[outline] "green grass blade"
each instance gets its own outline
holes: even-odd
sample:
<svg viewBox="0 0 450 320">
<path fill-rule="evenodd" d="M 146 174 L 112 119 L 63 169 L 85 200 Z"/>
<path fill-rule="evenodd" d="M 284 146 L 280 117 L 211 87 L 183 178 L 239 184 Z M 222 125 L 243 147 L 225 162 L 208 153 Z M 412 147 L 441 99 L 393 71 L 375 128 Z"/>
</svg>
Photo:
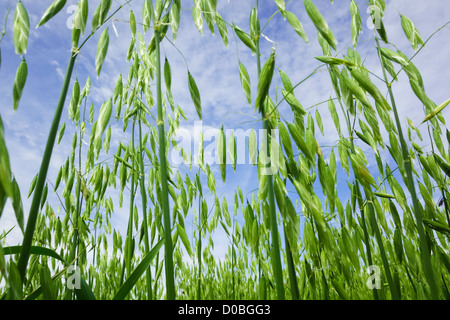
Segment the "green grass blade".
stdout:
<svg viewBox="0 0 450 320">
<path fill-rule="evenodd" d="M 65 260 L 58 254 L 54 251 L 50 249 L 43 247 L 36 246 L 32 246 L 31 248 L 30 246 L 30 254 L 48 256 L 56 259 L 64 263 L 65 264 L 67 264 Z M 11 246 L 9 247 L 4 247 L 3 250 L 5 255 L 17 254 L 21 252 L 22 246 Z"/>
<path fill-rule="evenodd" d="M 82 276 L 80 276 L 80 289 L 76 289 L 74 290 L 78 300 L 96 300 L 96 298 L 94 294 L 91 289 Z"/>
<path fill-rule="evenodd" d="M 32 246 L 29 250 L 30 254 L 47 256 L 58 260 L 62 262 L 66 267 L 61 272 L 56 274 L 52 279 L 53 281 L 60 277 L 69 265 L 60 255 L 53 250 L 48 248 L 36 246 Z M 82 276 L 80 276 L 80 289 L 75 289 L 75 293 L 77 296 L 78 300 L 96 300 L 95 296 L 90 288 Z M 4 247 L 3 251 L 5 255 L 16 254 L 21 253 L 22 246 L 11 246 L 9 247 Z M 42 292 L 42 285 L 35 290 L 32 294 L 25 298 L 27 300 L 33 300 L 37 298 Z"/>
<path fill-rule="evenodd" d="M 158 118 L 159 151 L 160 171 L 162 198 L 161 206 L 163 210 L 164 231 L 165 247 L 165 260 L 166 284 L 167 300 L 175 300 L 175 284 L 174 277 L 173 254 L 173 247 L 171 233 L 171 220 L 169 207 L 168 190 L 167 164 L 166 161 L 166 147 L 165 142 L 166 138 L 165 133 L 161 91 L 161 79 L 160 40 L 161 36 L 159 31 L 155 31 L 156 50 L 157 60 L 157 96 Z"/>
<path fill-rule="evenodd" d="M 413 170 L 407 145 L 403 135 L 400 118 L 399 117 L 393 93 L 392 88 L 388 83 L 385 69 L 382 67 L 383 76 L 387 86 L 394 114 L 402 151 L 403 161 L 406 170 L 407 180 L 407 187 L 412 197 L 413 211 L 416 222 L 416 226 L 419 236 L 420 252 L 423 269 L 426 279 L 429 285 L 432 299 L 438 299 L 440 294 L 440 289 L 437 283 L 436 277 L 431 262 L 430 249 L 424 228 L 422 219 L 423 213 L 415 188 L 415 184 L 413 174 Z M 376 42 L 380 61 L 381 61 L 380 44 L 378 38 L 376 38 Z"/>
<path fill-rule="evenodd" d="M 114 297 L 113 300 L 123 300 L 127 296 L 144 272 L 149 268 L 150 264 L 164 243 L 164 239 L 161 239 L 153 248 L 142 260 L 140 263 L 124 283 Z"/>
<path fill-rule="evenodd" d="M 279 236 L 275 203 L 275 197 L 273 179 L 272 175 L 267 175 L 268 195 L 268 199 L 270 211 L 270 230 L 272 238 L 272 250 L 271 252 L 272 266 L 274 274 L 277 293 L 277 298 L 284 301 L 285 297 L 280 253 Z M 269 82 L 264 80 L 261 82 L 265 84 L 263 89 L 258 85 L 260 99 L 260 103 L 258 103 L 258 96 L 255 103 L 255 109 L 259 107 L 263 121 L 263 129 L 266 130 L 266 138 L 268 142 L 270 141 L 269 128 L 269 124 L 266 115 L 264 104 L 261 95 L 262 90 L 267 94 L 269 89 L 266 83 Z M 273 75 L 274 62 L 275 56 L 273 51 L 268 61 L 271 63 L 270 71 L 268 76 L 262 75 L 260 59 L 260 50 L 259 41 L 256 41 L 256 52 L 257 62 L 258 78 L 271 78 Z M 270 146 L 266 147 L 269 151 L 267 155 L 270 159 Z M 256 4 L 257 16 L 258 14 L 258 0 Z"/>
<path fill-rule="evenodd" d="M 69 85 L 74 65 L 77 55 L 71 53 L 71 56 L 68 65 L 63 85 L 60 96 L 54 116 L 44 153 L 32 202 L 25 232 L 21 251 L 18 263 L 19 272 L 23 281 L 25 275 L 29 257 L 39 209 L 40 204 L 49 166 L 62 112 L 66 98 Z"/>
</svg>

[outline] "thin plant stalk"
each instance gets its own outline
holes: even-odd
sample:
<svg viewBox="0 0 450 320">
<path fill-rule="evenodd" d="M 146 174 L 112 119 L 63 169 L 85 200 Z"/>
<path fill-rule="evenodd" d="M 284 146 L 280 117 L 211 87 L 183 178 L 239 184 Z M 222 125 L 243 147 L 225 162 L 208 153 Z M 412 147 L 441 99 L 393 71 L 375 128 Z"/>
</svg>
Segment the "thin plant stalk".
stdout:
<svg viewBox="0 0 450 320">
<path fill-rule="evenodd" d="M 131 274 L 132 270 L 131 271 L 132 252 L 134 248 L 133 245 L 133 236 L 134 210 L 135 186 L 136 185 L 135 180 L 135 174 L 134 169 L 136 166 L 135 147 L 134 143 L 135 133 L 135 128 L 136 116 L 135 114 L 133 121 L 132 134 L 131 143 L 132 161 L 130 193 L 130 198 L 129 217 L 126 242 L 127 249 L 127 253 L 124 257 L 124 271 L 126 268 L 128 276 Z"/>
<path fill-rule="evenodd" d="M 366 246 L 367 261 L 369 266 L 373 265 L 369 234 L 367 228 L 365 217 L 363 210 L 363 202 L 361 197 L 359 196 L 360 192 L 360 188 L 358 180 L 355 179 L 354 184 L 358 197 L 357 197 L 360 210 L 360 214 L 362 223 L 362 227 Z M 343 112 L 346 121 L 348 133 L 350 136 L 351 149 L 351 153 L 356 154 L 354 143 L 353 131 L 351 127 L 349 111 L 345 112 L 342 103 L 340 99 L 338 101 Z M 379 298 L 377 290 L 372 290 L 374 298 L 374 300 L 379 300 Z"/>
<path fill-rule="evenodd" d="M 407 186 L 412 198 L 413 208 L 414 208 L 413 212 L 416 220 L 416 225 L 419 235 L 420 254 L 424 272 L 429 286 L 432 299 L 439 299 L 439 288 L 437 284 L 433 268 L 432 269 L 430 250 L 422 220 L 422 209 L 417 196 L 415 188 L 412 168 L 411 159 L 409 155 L 408 148 L 402 132 L 402 129 L 393 93 L 392 88 L 388 81 L 386 72 L 381 55 L 381 49 L 378 37 L 375 36 L 379 58 L 384 79 L 387 86 L 392 108 L 394 115 L 400 141 L 405 169 L 406 172 L 408 185 Z"/>
<path fill-rule="evenodd" d="M 155 278 L 153 289 L 153 291 L 155 294 L 156 297 L 157 295 L 158 291 L 158 279 L 160 278 L 156 276 L 158 276 L 157 272 L 159 264 L 159 259 L 160 253 L 158 252 L 156 257 L 155 266 L 156 273 Z"/>
<path fill-rule="evenodd" d="M 79 218 L 81 214 L 82 199 L 81 188 L 81 158 L 82 146 L 83 134 L 80 125 L 80 131 L 79 129 L 80 136 L 80 140 L 78 150 L 78 175 L 76 191 L 76 195 L 77 201 L 76 206 L 75 219 L 73 223 L 74 227 L 74 232 L 72 240 L 72 245 L 69 257 L 69 261 L 74 261 L 76 256 L 79 243 Z M 68 298 L 73 296 L 72 292 L 68 291 Z M 65 209 L 70 210 L 69 207 Z M 84 110 L 85 112 L 85 107 Z"/>
<path fill-rule="evenodd" d="M 329 288 L 325 275 L 325 273 L 320 256 L 321 258 L 321 251 L 323 251 L 324 250 L 321 242 L 319 242 L 316 253 L 311 253 L 317 255 L 318 266 L 317 267 L 321 274 L 322 283 L 323 289 L 323 299 L 326 300 L 330 300 L 329 293 L 328 294 Z M 311 223 L 312 229 L 314 234 L 318 233 L 317 232 L 315 227 L 315 223 Z M 321 296 L 320 289 L 320 285 L 319 288 L 319 296 Z"/>
<path fill-rule="evenodd" d="M 150 251 L 149 244 L 148 228 L 147 211 L 147 195 L 145 187 L 145 175 L 143 158 L 142 135 L 142 128 L 140 116 L 138 120 L 139 132 L 139 137 L 140 147 L 139 152 L 137 155 L 139 159 L 140 185 L 140 189 L 142 201 L 143 218 L 144 238 L 144 250 L 145 256 Z M 153 294 L 151 284 L 152 279 L 150 266 L 146 273 L 147 289 L 148 299 L 151 300 L 153 299 Z"/>
<path fill-rule="evenodd" d="M 284 232 L 285 249 L 286 253 L 286 259 L 289 279 L 290 283 L 291 297 L 292 300 L 299 300 L 300 298 L 296 273 L 292 252 L 287 235 L 286 230 L 286 226 L 287 225 L 283 224 Z M 260 268 L 260 260 L 258 256 L 259 266 Z M 284 183 L 286 186 L 286 180 L 285 178 Z"/>
<path fill-rule="evenodd" d="M 272 266 L 274 274 L 278 300 L 285 300 L 285 296 L 281 263 L 279 239 L 279 235 L 275 205 L 275 201 L 273 179 L 272 175 L 267 175 L 269 208 L 270 214 L 272 242 Z M 266 134 L 267 148 L 267 156 L 270 160 L 270 139 L 268 119 L 266 117 L 266 111 L 263 105 L 262 110 L 263 129 Z M 260 50 L 259 39 L 255 42 L 256 49 L 257 67 L 258 77 L 260 76 L 261 72 Z M 259 0 L 256 3 L 256 16 L 258 17 Z"/>
<path fill-rule="evenodd" d="M 445 189 L 443 185 L 439 185 L 439 189 L 441 193 L 442 200 L 444 205 L 445 212 L 448 226 L 450 226 L 450 219 L 449 208 L 445 194 L 446 189 Z M 430 140 L 431 141 L 433 141 L 431 132 L 430 131 L 430 125 L 428 125 L 427 130 Z M 437 153 L 435 151 L 434 143 L 431 143 L 431 146 L 433 154 Z"/>
<path fill-rule="evenodd" d="M 400 293 L 397 291 L 397 287 L 394 282 L 392 276 L 389 265 L 389 262 L 387 258 L 383 242 L 381 235 L 376 218 L 372 201 L 368 201 L 369 211 L 371 222 L 373 226 L 376 239 L 378 243 L 381 257 L 384 268 L 391 293 L 392 299 L 397 300 L 401 299 Z"/>
<path fill-rule="evenodd" d="M 159 148 L 160 174 L 162 197 L 162 203 L 164 227 L 164 231 L 165 267 L 166 289 L 166 296 L 168 300 L 175 300 L 174 268 L 173 259 L 173 247 L 171 233 L 171 220 L 169 208 L 168 189 L 167 172 L 165 136 L 164 120 L 162 104 L 161 89 L 161 78 L 160 31 L 155 28 L 154 34 L 155 34 L 157 70 L 156 72 L 157 82 L 157 97 L 158 119 Z"/>
<path fill-rule="evenodd" d="M 290 245 L 289 246 L 289 241 L 287 237 L 286 230 L 284 232 L 284 236 L 286 255 L 288 274 L 289 274 L 290 286 L 291 296 L 292 300 L 299 300 L 300 298 L 297 280 L 294 263 Z"/>
<path fill-rule="evenodd" d="M 73 71 L 74 65 L 80 49 L 86 43 L 93 33 L 91 33 L 76 51 L 71 51 L 70 59 L 67 67 L 62 89 L 61 90 L 59 98 L 45 148 L 35 188 L 25 231 L 18 263 L 18 269 L 22 282 L 24 282 L 34 233 L 42 194 L 47 176 L 48 169 L 52 154 L 60 121 L 70 82 Z M 110 20 L 118 11 L 122 9 L 123 5 L 122 5 L 108 17 L 104 22 L 105 23 Z M 127 4 L 132 1 L 128 0 Z"/>
<path fill-rule="evenodd" d="M 35 188 L 25 231 L 20 255 L 18 263 L 18 269 L 23 283 L 25 280 L 25 276 L 27 267 L 37 219 L 39 211 L 39 208 L 45 183 L 58 129 L 72 74 L 77 53 L 71 52 L 71 54 L 60 95 L 48 137 Z"/>
<path fill-rule="evenodd" d="M 400 300 L 400 295 L 394 283 L 385 251 L 384 246 L 379 228 L 376 219 L 374 210 L 373 205 L 371 200 L 369 200 L 368 203 L 370 221 L 374 229 L 375 237 L 378 244 L 382 261 L 391 293 L 392 298 L 396 300 Z M 369 265 L 372 265 L 371 259 L 369 237 L 366 224 L 365 218 L 365 214 L 363 210 L 364 204 L 363 204 L 361 191 L 359 186 L 359 182 L 355 179 L 355 186 L 358 200 L 358 204 L 360 208 L 361 217 L 363 226 L 363 230 L 365 238 L 367 245 L 366 247 L 368 254 Z M 353 131 L 350 126 L 349 119 L 347 119 L 347 124 L 349 133 L 352 137 L 351 140 L 351 152 L 355 155 L 355 150 L 353 136 Z M 373 293 L 376 300 L 378 300 L 378 294 L 374 289 Z M 370 192 L 365 191 L 366 195 L 370 193 Z M 348 112 L 347 115 L 348 118 Z"/>
<path fill-rule="evenodd" d="M 198 220 L 199 225 L 198 229 L 199 237 L 197 246 L 197 250 L 198 270 L 198 274 L 197 279 L 198 277 L 197 284 L 197 300 L 201 300 L 201 288 L 202 280 L 201 282 L 202 268 L 201 254 L 202 248 L 202 222 L 201 213 L 202 207 L 201 202 L 202 196 L 200 196 L 199 199 L 199 210 L 198 208 L 199 216 L 199 222 Z"/>
<path fill-rule="evenodd" d="M 235 223 L 236 225 L 235 219 L 235 215 L 233 218 L 233 226 L 232 245 L 232 300 L 235 300 L 235 271 L 236 260 L 235 249 L 235 244 L 236 234 L 235 229 L 236 231 Z"/>
</svg>

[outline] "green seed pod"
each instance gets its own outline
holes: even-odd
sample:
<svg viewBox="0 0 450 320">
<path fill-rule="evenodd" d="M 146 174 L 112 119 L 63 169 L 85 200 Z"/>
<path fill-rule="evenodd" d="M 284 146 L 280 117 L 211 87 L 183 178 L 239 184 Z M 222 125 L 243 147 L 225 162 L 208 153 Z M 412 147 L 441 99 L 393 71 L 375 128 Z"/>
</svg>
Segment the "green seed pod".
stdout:
<svg viewBox="0 0 450 320">
<path fill-rule="evenodd" d="M 386 198 L 394 198 L 395 200 L 395 196 L 393 196 L 393 195 L 381 192 L 374 192 L 374 196 L 375 195 L 379 197 Z"/>
<path fill-rule="evenodd" d="M 254 41 L 241 29 L 238 26 L 234 25 L 233 24 L 233 28 L 235 32 L 238 37 L 248 48 L 252 50 L 252 52 L 256 52 L 256 47 Z"/>
<path fill-rule="evenodd" d="M 258 83 L 256 100 L 255 105 L 255 109 L 258 109 L 260 113 L 263 112 L 264 106 L 264 102 L 268 94 L 271 83 L 273 76 L 275 64 L 275 51 L 272 51 L 271 55 L 265 63 L 261 71 Z"/>
<path fill-rule="evenodd" d="M 307 12 L 309 16 L 314 24 L 316 28 L 322 36 L 335 51 L 336 49 L 337 41 L 323 16 L 315 5 L 311 0 L 304 0 L 304 5 Z"/>
<path fill-rule="evenodd" d="M 286 127 L 285 126 L 282 122 L 279 122 L 278 124 L 281 140 L 285 150 L 288 157 L 289 158 L 293 158 L 293 151 L 292 146 L 291 139 L 288 132 Z"/>
<path fill-rule="evenodd" d="M 20 99 L 22 95 L 23 89 L 24 88 L 27 77 L 28 71 L 27 63 L 26 63 L 25 59 L 23 59 L 17 70 L 13 87 L 13 106 L 14 110 L 17 110 Z"/>
<path fill-rule="evenodd" d="M 255 8 L 253 8 L 251 12 L 250 19 L 250 34 L 253 39 L 257 41 L 258 41 L 260 34 L 260 22 Z"/>
</svg>

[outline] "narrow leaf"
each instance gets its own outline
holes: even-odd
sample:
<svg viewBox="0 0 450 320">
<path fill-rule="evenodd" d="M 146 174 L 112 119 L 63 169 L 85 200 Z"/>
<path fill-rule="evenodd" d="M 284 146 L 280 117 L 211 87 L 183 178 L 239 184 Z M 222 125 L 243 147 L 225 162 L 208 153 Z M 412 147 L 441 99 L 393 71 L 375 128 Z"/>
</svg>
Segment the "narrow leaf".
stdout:
<svg viewBox="0 0 450 320">
<path fill-rule="evenodd" d="M 442 223 L 428 219 L 424 219 L 426 218 L 422 219 L 423 223 L 428 227 L 432 229 L 447 235 L 448 236 L 450 236 L 450 228 L 446 225 Z"/>
<path fill-rule="evenodd" d="M 193 254 L 188 237 L 185 230 L 181 224 L 180 226 L 179 222 L 176 227 L 177 229 L 178 234 L 188 254 L 189 254 L 192 258 Z"/>
<path fill-rule="evenodd" d="M 149 268 L 150 264 L 164 243 L 164 239 L 161 239 L 153 248 L 148 254 L 144 256 L 142 260 L 118 291 L 113 298 L 113 300 L 123 300 L 128 294 L 132 289 L 136 283 L 144 273 Z"/>
<path fill-rule="evenodd" d="M 67 264 L 65 260 L 58 254 L 53 250 L 51 249 L 39 246 L 32 246 L 30 249 L 30 254 L 41 255 L 47 256 L 58 260 L 64 263 L 65 264 Z M 4 253 L 6 255 L 18 254 L 21 252 L 22 246 L 11 246 L 9 247 L 3 247 Z"/>
</svg>

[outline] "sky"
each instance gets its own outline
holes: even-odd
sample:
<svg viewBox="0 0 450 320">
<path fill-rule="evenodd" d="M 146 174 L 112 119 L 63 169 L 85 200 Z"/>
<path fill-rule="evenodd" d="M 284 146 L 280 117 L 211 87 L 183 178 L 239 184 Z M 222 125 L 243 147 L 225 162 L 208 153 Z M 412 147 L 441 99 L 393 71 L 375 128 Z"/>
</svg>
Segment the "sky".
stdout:
<svg viewBox="0 0 450 320">
<path fill-rule="evenodd" d="M 28 78 L 18 110 L 14 111 L 12 105 L 12 90 L 15 74 L 21 58 L 14 54 L 12 35 L 13 9 L 6 22 L 6 35 L 1 42 L 0 93 L 0 112 L 5 128 L 5 136 L 12 169 L 21 189 L 26 222 L 31 200 L 26 198 L 31 181 L 39 170 L 46 140 L 57 102 L 70 52 L 71 34 L 68 24 L 78 1 L 68 0 L 64 9 L 44 26 L 35 28 L 46 9 L 53 1 L 22 0 L 30 19 L 30 33 L 26 58 L 28 66 Z M 228 26 L 229 46 L 225 47 L 217 30 L 213 36 L 205 24 L 202 36 L 195 26 L 191 13 L 193 2 L 183 0 L 180 27 L 174 46 L 165 40 L 161 47 L 162 53 L 168 57 L 172 71 L 172 90 L 175 103 L 181 106 L 189 119 L 179 125 L 190 132 L 195 139 L 192 145 L 193 151 L 198 139 L 193 130 L 198 117 L 188 91 L 186 63 L 200 90 L 203 112 L 202 129 L 218 129 L 223 125 L 225 129 L 261 129 L 260 115 L 247 102 L 239 80 L 238 60 L 245 65 L 250 75 L 253 101 L 256 95 L 257 73 L 255 56 L 234 35 Z M 305 43 L 278 13 L 268 22 L 277 9 L 274 1 L 263 0 L 259 2 L 261 26 L 268 23 L 261 41 L 262 62 L 269 57 L 272 47 L 276 44 L 276 67 L 286 72 L 294 85 L 304 79 L 322 63 L 313 58 L 323 54 L 317 40 L 316 31 L 300 0 L 288 1 L 286 8 L 300 18 L 310 43 Z M 130 37 L 128 18 L 129 7 L 133 10 L 138 21 L 141 21 L 143 0 L 135 0 L 118 12 L 114 20 L 108 23 L 110 42 L 106 59 L 99 78 L 95 73 L 95 58 L 98 39 L 103 28 L 92 37 L 82 49 L 76 63 L 71 85 L 77 77 L 82 88 L 88 76 L 93 80 L 88 105 L 94 102 L 97 118 L 100 105 L 111 96 L 119 74 L 127 76 L 130 65 L 126 58 Z M 384 21 L 390 41 L 409 57 L 414 53 L 400 25 L 400 13 L 411 19 L 425 40 L 440 27 L 450 20 L 450 2 L 443 0 L 416 1 L 406 0 L 386 0 L 387 9 Z M 450 66 L 448 59 L 450 48 L 450 29 L 445 28 L 432 38 L 414 60 L 423 77 L 427 94 L 438 105 L 450 96 Z M 304 107 L 314 113 L 318 108 L 324 124 L 325 135 L 315 134 L 326 158 L 338 137 L 326 104 L 315 105 L 334 95 L 328 73 L 324 68 L 295 89 L 295 94 Z M 248 164 L 237 165 L 236 173 L 228 164 L 226 184 L 221 182 L 219 165 L 211 165 L 215 178 L 218 198 L 227 197 L 231 213 L 235 189 L 239 186 L 248 200 L 258 186 L 256 168 Z M 314 0 L 338 40 L 337 56 L 341 57 L 351 45 L 349 1 Z M 402 122 L 406 129 L 406 116 L 418 125 L 425 117 L 420 101 L 413 95 L 406 75 L 402 74 L 393 88 Z M 363 22 L 363 31 L 357 48 L 367 68 L 376 74 L 381 75 L 373 40 L 373 30 L 369 29 L 367 3 L 358 0 Z M 256 1 L 218 0 L 218 10 L 226 22 L 236 24 L 247 32 L 250 12 Z M 71 142 L 74 126 L 68 118 L 69 93 L 61 122 L 66 122 L 66 133 L 60 144 L 54 149 L 47 179 L 54 181 L 59 168 L 65 161 L 71 150 Z M 117 208 L 112 220 L 113 226 L 125 234 L 128 215 L 127 199 L 121 209 Z M 129 132 L 122 132 L 122 125 L 112 120 L 111 152 L 114 153 L 119 141 L 130 140 Z M 8 230 L 17 224 L 9 201 L 0 220 L 0 232 Z M 224 254 L 229 243 L 224 232 L 219 231 L 215 238 L 215 254 L 221 258 Z M 16 226 L 6 238 L 6 245 L 20 244 L 22 234 Z M 4 25 L 6 13 L 11 1 L 15 7 L 16 1 L 2 0 L 0 4 L 0 25 Z M 279 110 L 282 119 L 292 121 L 293 117 L 289 105 L 282 103 Z M 338 194 L 345 199 L 348 195 L 345 175 L 340 174 Z M 280 99 L 281 91 L 275 89 L 281 82 L 276 71 L 270 97 Z M 88 31 L 93 12 L 100 1 L 89 1 Z M 125 1 L 114 0 L 112 11 Z M 144 34 L 147 45 L 152 37 L 150 31 Z M 450 110 L 445 109 L 442 115 L 448 120 Z M 373 78 L 374 82 L 382 89 L 381 82 Z M 57 199 L 50 191 L 49 199 Z M 362 144 L 361 149 L 369 151 L 368 147 Z M 209 145 L 212 141 L 205 141 L 205 146 Z M 172 40 L 170 31 L 168 37 Z"/>
</svg>

